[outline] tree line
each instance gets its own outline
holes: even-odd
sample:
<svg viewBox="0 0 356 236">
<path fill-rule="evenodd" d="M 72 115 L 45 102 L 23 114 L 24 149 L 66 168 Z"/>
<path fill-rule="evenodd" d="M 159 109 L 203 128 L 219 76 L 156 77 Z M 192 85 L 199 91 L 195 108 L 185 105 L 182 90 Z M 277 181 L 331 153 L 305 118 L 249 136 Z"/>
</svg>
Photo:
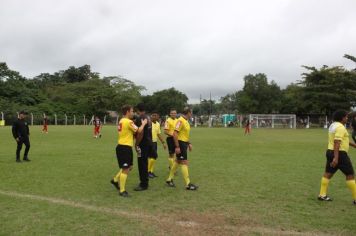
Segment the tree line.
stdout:
<svg viewBox="0 0 356 236">
<path fill-rule="evenodd" d="M 120 76 L 102 76 L 98 73 L 92 71 L 89 65 L 78 67 L 72 66 L 65 70 L 61 70 L 52 74 L 48 73 L 43 73 L 33 78 L 26 78 L 16 71 L 10 69 L 4 61 L 0 65 L 0 111 L 9 114 L 14 114 L 18 111 L 24 109 L 32 113 L 61 114 L 73 115 L 77 114 L 96 115 L 103 116 L 109 111 L 118 111 L 122 105 L 144 102 L 150 112 L 155 111 L 165 115 L 173 107 L 181 111 L 187 105 L 188 99 L 187 95 L 174 88 L 170 88 L 158 91 L 150 95 L 143 95 L 144 87 Z M 348 70 L 341 66 L 330 67 L 325 65 L 320 68 L 309 66 L 302 66 L 307 71 L 301 75 L 301 79 L 283 89 L 274 81 L 269 81 L 266 75 L 262 73 L 246 75 L 243 79 L 245 84 L 242 89 L 222 97 L 217 101 L 203 99 L 199 104 L 191 104 L 194 114 L 205 115 L 223 113 L 237 113 L 241 114 L 260 113 L 321 114 L 329 115 L 335 110 L 341 108 L 348 110 L 356 105 L 356 69 Z M 356 63 L 356 58 L 345 54 L 344 57 Z"/>
</svg>

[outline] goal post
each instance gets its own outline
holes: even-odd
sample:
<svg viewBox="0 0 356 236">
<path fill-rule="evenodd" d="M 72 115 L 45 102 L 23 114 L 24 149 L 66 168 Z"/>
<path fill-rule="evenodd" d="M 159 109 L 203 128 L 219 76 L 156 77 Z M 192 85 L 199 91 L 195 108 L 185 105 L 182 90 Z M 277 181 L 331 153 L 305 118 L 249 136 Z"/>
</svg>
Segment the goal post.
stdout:
<svg viewBox="0 0 356 236">
<path fill-rule="evenodd" d="M 251 127 L 256 128 L 288 128 L 295 129 L 296 127 L 296 115 L 294 114 L 250 114 L 249 117 Z"/>
</svg>

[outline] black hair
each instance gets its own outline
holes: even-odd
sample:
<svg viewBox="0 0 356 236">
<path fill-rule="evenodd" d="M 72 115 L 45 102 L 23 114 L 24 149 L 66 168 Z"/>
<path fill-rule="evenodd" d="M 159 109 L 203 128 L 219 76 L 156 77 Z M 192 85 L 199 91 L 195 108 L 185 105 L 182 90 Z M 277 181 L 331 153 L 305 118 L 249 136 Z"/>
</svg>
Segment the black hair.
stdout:
<svg viewBox="0 0 356 236">
<path fill-rule="evenodd" d="M 142 112 L 146 111 L 145 106 L 143 103 L 140 103 L 136 105 L 136 109 L 140 112 Z"/>
<path fill-rule="evenodd" d="M 339 122 L 341 122 L 345 116 L 346 117 L 348 114 L 348 112 L 344 110 L 336 110 L 333 114 L 333 120 Z"/>
</svg>

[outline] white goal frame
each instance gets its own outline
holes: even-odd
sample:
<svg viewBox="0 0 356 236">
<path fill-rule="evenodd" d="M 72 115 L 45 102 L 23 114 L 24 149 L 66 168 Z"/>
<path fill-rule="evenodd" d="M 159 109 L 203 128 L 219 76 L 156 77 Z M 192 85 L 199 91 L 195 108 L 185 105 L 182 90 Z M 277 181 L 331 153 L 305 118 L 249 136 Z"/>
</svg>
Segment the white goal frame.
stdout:
<svg viewBox="0 0 356 236">
<path fill-rule="evenodd" d="M 296 115 L 294 114 L 250 114 L 249 117 L 251 127 L 256 128 L 288 128 L 295 129 L 296 127 Z"/>
</svg>

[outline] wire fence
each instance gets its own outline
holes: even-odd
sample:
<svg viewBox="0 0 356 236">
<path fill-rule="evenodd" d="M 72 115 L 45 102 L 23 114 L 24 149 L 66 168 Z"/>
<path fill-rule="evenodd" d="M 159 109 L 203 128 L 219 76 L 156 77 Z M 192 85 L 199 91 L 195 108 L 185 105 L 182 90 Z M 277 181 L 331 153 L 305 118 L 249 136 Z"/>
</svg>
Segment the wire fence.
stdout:
<svg viewBox="0 0 356 236">
<path fill-rule="evenodd" d="M 250 114 L 245 115 L 239 114 L 216 114 L 212 115 L 193 116 L 191 123 L 194 127 L 244 127 L 250 118 Z M 62 114 L 48 114 L 28 113 L 27 120 L 30 125 L 43 125 L 44 119 L 44 114 L 47 117 L 48 125 L 92 125 L 95 114 L 87 115 L 89 114 L 81 114 L 69 115 L 61 113 Z M 296 116 L 295 121 L 295 128 L 327 128 L 332 122 L 331 118 L 324 115 L 312 115 L 306 114 L 304 115 Z M 13 114 L 9 113 L 0 112 L 0 126 L 12 125 L 12 124 L 18 117 L 18 113 Z M 119 120 L 121 117 L 115 112 L 111 112 L 107 115 L 99 117 L 104 125 L 117 125 Z M 280 127 L 257 125 L 256 128 L 284 128 Z M 162 116 L 160 120 L 162 125 L 168 116 Z M 260 118 L 259 122 L 264 123 L 269 123 Z M 290 126 L 286 127 L 290 129 Z"/>
</svg>

